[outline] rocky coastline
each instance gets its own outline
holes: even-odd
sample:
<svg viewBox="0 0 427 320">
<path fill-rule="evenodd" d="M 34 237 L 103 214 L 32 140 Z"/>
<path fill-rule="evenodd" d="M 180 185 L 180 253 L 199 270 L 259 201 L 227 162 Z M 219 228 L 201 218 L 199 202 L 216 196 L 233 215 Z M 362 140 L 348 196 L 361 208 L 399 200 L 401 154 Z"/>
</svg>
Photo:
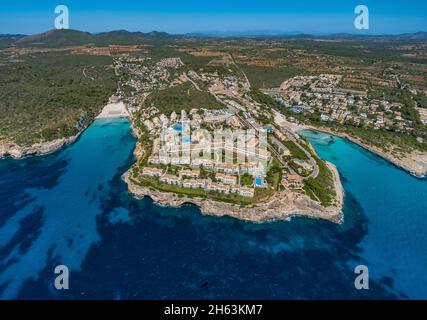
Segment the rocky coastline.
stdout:
<svg viewBox="0 0 427 320">
<path fill-rule="evenodd" d="M 193 204 L 197 206 L 203 214 L 215 216 L 228 216 L 247 221 L 256 223 L 260 223 L 284 220 L 297 216 L 302 216 L 328 220 L 337 223 L 343 223 L 343 217 L 342 211 L 343 203 L 343 191 L 337 170 L 333 165 L 328 163 L 333 172 L 336 190 L 336 200 L 334 205 L 325 208 L 305 195 L 290 191 L 284 191 L 278 192 L 266 201 L 249 206 L 242 207 L 238 205 L 208 199 L 179 196 L 173 193 L 163 192 L 138 185 L 131 177 L 131 172 L 127 171 L 122 178 L 127 183 L 129 192 L 134 195 L 135 198 L 140 199 L 147 197 L 151 198 L 155 203 L 164 206 L 175 207 L 179 207 L 185 204 Z"/>
<path fill-rule="evenodd" d="M 389 153 L 385 153 L 384 151 L 377 147 L 368 145 L 364 143 L 360 140 L 345 133 L 335 132 L 327 128 L 321 127 L 307 126 L 302 129 L 307 130 L 312 130 L 322 132 L 343 138 L 354 143 L 367 150 L 375 154 L 399 168 L 405 171 L 418 178 L 422 178 L 426 177 L 427 173 L 427 153 L 418 151 L 414 151 L 411 153 L 399 158 Z"/>
<path fill-rule="evenodd" d="M 41 143 L 34 144 L 31 146 L 23 147 L 11 142 L 4 141 L 0 142 L 0 159 L 10 157 L 16 160 L 31 156 L 35 156 L 46 155 L 57 151 L 70 144 L 74 143 L 79 137 L 82 131 L 77 134 L 71 137 L 58 139 Z"/>
<path fill-rule="evenodd" d="M 32 156 L 40 156 L 49 154 L 58 151 L 66 146 L 71 144 L 77 141 L 79 137 L 92 122 L 91 122 L 79 131 L 76 135 L 34 144 L 30 146 L 20 146 L 13 142 L 7 141 L 0 141 L 0 159 L 10 157 L 17 160 Z M 110 103 L 103 107 L 99 115 L 94 119 L 128 118 L 131 118 L 124 102 L 112 102 L 110 97 Z M 135 130 L 132 122 L 132 131 L 135 136 Z"/>
</svg>

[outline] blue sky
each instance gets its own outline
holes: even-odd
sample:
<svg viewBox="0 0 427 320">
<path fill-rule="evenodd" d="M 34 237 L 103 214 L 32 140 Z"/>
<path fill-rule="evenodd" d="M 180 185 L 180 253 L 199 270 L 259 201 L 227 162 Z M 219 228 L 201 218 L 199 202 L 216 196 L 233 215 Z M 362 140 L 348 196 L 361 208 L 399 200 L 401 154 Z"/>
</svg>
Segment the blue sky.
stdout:
<svg viewBox="0 0 427 320">
<path fill-rule="evenodd" d="M 200 0 L 172 1 L 120 0 L 116 1 L 84 0 L 0 0 L 0 34 L 11 33 L 33 34 L 52 29 L 55 17 L 54 8 L 61 3 L 67 5 L 70 11 L 70 28 L 92 32 L 97 32 L 121 29 L 146 32 L 154 30 L 172 33 L 205 32 L 217 31 L 224 32 L 267 31 L 319 33 L 335 33 L 339 32 L 385 34 L 427 31 L 427 0 L 397 0 L 393 1 L 379 0 L 325 0 L 321 1 L 309 0 L 260 0 L 256 1 L 230 0 Z M 370 13 L 370 31 L 359 31 L 354 28 L 354 8 L 360 4 L 368 5 Z"/>
</svg>

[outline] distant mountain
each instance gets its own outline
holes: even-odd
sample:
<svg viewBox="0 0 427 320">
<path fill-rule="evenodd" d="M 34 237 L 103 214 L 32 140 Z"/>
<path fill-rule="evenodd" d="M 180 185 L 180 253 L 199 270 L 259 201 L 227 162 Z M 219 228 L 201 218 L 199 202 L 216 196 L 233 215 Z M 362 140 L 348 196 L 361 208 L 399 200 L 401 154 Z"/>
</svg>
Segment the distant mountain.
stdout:
<svg viewBox="0 0 427 320">
<path fill-rule="evenodd" d="M 346 40 L 365 40 L 388 41 L 410 41 L 408 40 L 417 41 L 423 41 L 427 40 L 427 32 L 419 32 L 415 33 L 410 33 L 394 35 L 379 35 L 361 34 L 339 33 L 327 35 L 321 35 L 317 36 L 309 35 L 298 35 L 301 37 L 306 37 L 324 39 L 328 39 L 339 40 L 337 39 Z"/>
<path fill-rule="evenodd" d="M 136 44 L 140 44 L 144 39 L 144 34 L 140 32 L 131 32 L 124 30 L 113 31 L 100 33 L 94 36 L 94 40 L 98 46 L 99 45 L 105 46 L 110 44 L 123 45 Z"/>
<path fill-rule="evenodd" d="M 24 47 L 29 46 L 56 47 L 58 47 L 89 44 L 94 42 L 94 36 L 89 33 L 75 30 L 67 30 L 51 30 L 47 32 L 41 34 L 26 36 L 21 38 L 16 41 L 15 45 Z"/>
<path fill-rule="evenodd" d="M 13 45 L 20 39 L 26 36 L 24 35 L 0 35 L 0 48 L 2 48 L 9 47 Z"/>
<path fill-rule="evenodd" d="M 296 31 L 290 32 L 284 32 L 272 30 L 255 30 L 251 31 L 231 32 L 218 31 L 187 33 L 186 36 L 201 37 L 228 37 L 232 38 L 236 37 L 257 38 L 269 38 L 300 39 L 349 40 L 367 40 L 390 41 L 394 40 L 399 41 L 409 40 L 416 41 L 422 41 L 427 40 L 427 32 L 422 32 L 392 35 L 373 35 L 365 33 L 358 34 L 346 33 L 324 34 L 309 34 Z"/>
<path fill-rule="evenodd" d="M 160 40 L 167 39 L 173 36 L 163 32 L 159 32 L 155 31 L 147 33 L 137 32 L 131 32 L 124 30 L 119 30 L 94 34 L 77 30 L 65 29 L 60 30 L 56 29 L 39 34 L 26 36 L 0 36 L 0 45 L 1 47 L 14 45 L 20 47 L 58 47 L 84 45 L 92 45 L 103 46 L 111 44 L 124 45 L 140 44 L 145 41 L 150 40 Z"/>
<path fill-rule="evenodd" d="M 134 45 L 144 43 L 150 43 L 161 42 L 184 37 L 229 37 L 262 38 L 307 39 L 352 40 L 391 41 L 427 41 L 427 32 L 419 32 L 410 34 L 392 35 L 370 35 L 341 33 L 326 35 L 314 35 L 304 34 L 297 32 L 283 32 L 267 30 L 249 31 L 237 33 L 227 32 L 203 33 L 191 33 L 183 35 L 171 35 L 167 33 L 154 31 L 148 33 L 138 32 L 131 32 L 124 30 L 119 30 L 94 34 L 89 33 L 76 30 L 51 30 L 44 33 L 26 36 L 22 35 L 0 35 L 0 47 L 18 46 L 19 47 L 58 47 L 82 45 L 104 46 L 112 44 L 123 45 Z"/>
<path fill-rule="evenodd" d="M 185 36 L 206 37 L 256 37 L 260 36 L 265 37 L 290 36 L 299 35 L 303 33 L 296 31 L 284 32 L 276 30 L 248 30 L 246 31 L 238 31 L 234 32 L 230 31 L 216 31 L 202 32 L 186 33 Z"/>
<path fill-rule="evenodd" d="M 147 37 L 158 38 L 168 38 L 173 37 L 173 36 L 165 32 L 151 31 L 153 32 L 151 32 L 143 34 Z"/>
<path fill-rule="evenodd" d="M 399 35 L 398 37 L 405 39 L 416 40 L 427 40 L 427 32 L 416 32 L 418 33 L 414 33 L 410 34 L 411 33 L 403 34 Z"/>
</svg>

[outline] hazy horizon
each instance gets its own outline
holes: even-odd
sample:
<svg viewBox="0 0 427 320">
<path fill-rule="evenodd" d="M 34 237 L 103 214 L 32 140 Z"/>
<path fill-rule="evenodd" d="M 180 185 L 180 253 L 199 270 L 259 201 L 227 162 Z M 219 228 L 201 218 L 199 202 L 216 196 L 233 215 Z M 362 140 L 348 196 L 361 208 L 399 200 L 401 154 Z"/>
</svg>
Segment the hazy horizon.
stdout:
<svg viewBox="0 0 427 320">
<path fill-rule="evenodd" d="M 342 34 L 354 36 L 396 36 L 410 34 L 427 33 L 426 29 L 413 32 L 401 33 L 385 33 L 379 34 L 347 32 L 319 33 L 312 33 L 293 31 L 262 30 L 253 30 L 231 31 L 209 31 L 201 32 L 197 31 L 184 33 L 174 33 L 158 30 L 142 31 L 140 30 L 130 31 L 126 29 L 115 29 L 96 32 L 92 32 L 84 30 L 74 29 L 71 28 L 68 30 L 88 33 L 94 35 L 113 32 L 123 31 L 133 33 L 150 33 L 155 32 L 162 33 L 166 33 L 173 36 L 186 35 L 192 36 L 223 37 L 235 37 L 243 36 L 241 37 L 260 36 L 296 36 L 300 35 L 317 36 L 332 36 Z M 25 34 L 23 33 L 0 33 L 1 36 L 29 36 L 43 34 L 56 29 L 52 28 L 41 32 Z"/>
<path fill-rule="evenodd" d="M 156 31 L 174 34 L 202 33 L 207 34 L 236 34 L 266 31 L 277 33 L 300 33 L 318 35 L 342 33 L 378 35 L 412 33 L 427 30 L 427 2 L 421 3 L 415 0 L 397 1 L 391 4 L 385 0 L 349 1 L 330 0 L 326 3 L 318 3 L 313 0 L 302 0 L 297 3 L 287 1 L 267 0 L 255 3 L 239 0 L 219 0 L 214 3 L 200 3 L 194 0 L 180 1 L 167 0 L 156 3 L 147 3 L 143 1 L 123 0 L 119 2 L 94 0 L 90 1 L 77 0 L 65 1 L 50 0 L 42 1 L 23 0 L 18 3 L 0 3 L 0 34 L 38 34 L 54 28 L 55 10 L 56 5 L 65 4 L 70 10 L 70 28 L 95 33 L 124 29 L 133 32 L 138 31 L 145 32 Z M 354 28 L 355 6 L 363 4 L 369 8 L 370 24 L 369 30 L 358 30 Z"/>
</svg>

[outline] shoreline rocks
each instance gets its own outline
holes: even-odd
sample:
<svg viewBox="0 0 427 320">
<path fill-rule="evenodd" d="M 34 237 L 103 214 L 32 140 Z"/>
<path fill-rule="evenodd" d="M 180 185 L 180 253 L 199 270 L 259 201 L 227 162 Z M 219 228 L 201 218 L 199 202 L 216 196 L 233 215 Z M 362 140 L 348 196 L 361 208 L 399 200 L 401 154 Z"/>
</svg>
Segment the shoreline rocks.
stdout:
<svg viewBox="0 0 427 320">
<path fill-rule="evenodd" d="M 230 216 L 239 219 L 256 223 L 260 223 L 284 220 L 297 216 L 301 216 L 327 220 L 336 223 L 342 223 L 343 219 L 342 211 L 343 201 L 343 196 L 342 192 L 337 192 L 337 202 L 336 206 L 330 206 L 326 208 L 306 196 L 290 191 L 284 191 L 278 192 L 271 198 L 264 202 L 250 206 L 241 207 L 237 205 L 208 199 L 184 197 L 186 196 L 181 197 L 173 193 L 162 192 L 137 185 L 130 177 L 130 171 L 127 171 L 121 178 L 127 183 L 129 192 L 137 199 L 142 199 L 145 197 L 149 197 L 156 203 L 162 206 L 177 207 L 190 203 L 196 205 L 203 214 L 215 216 Z M 336 182 L 340 178 L 336 176 L 338 172 L 333 170 Z M 343 187 L 338 187 L 340 191 Z"/>
<path fill-rule="evenodd" d="M 63 138 L 41 143 L 33 144 L 32 146 L 24 147 L 18 145 L 14 143 L 6 142 L 0 142 L 0 159 L 10 157 L 17 160 L 25 158 L 25 157 L 46 155 L 57 151 L 70 144 L 74 143 L 80 136 L 81 132 L 80 131 L 77 135 L 66 138 Z"/>
<path fill-rule="evenodd" d="M 380 148 L 372 146 L 367 145 L 358 139 L 351 136 L 346 133 L 338 133 L 331 130 L 327 128 L 320 128 L 312 126 L 306 126 L 305 129 L 317 131 L 322 132 L 343 138 L 351 142 L 356 144 L 365 149 L 373 153 L 394 165 L 399 168 L 405 171 L 418 178 L 422 178 L 426 177 L 427 173 L 427 152 L 414 151 L 411 153 L 400 159 L 390 154 L 383 152 Z"/>
<path fill-rule="evenodd" d="M 24 147 L 12 142 L 0 141 L 0 159 L 8 157 L 18 160 L 30 156 L 40 156 L 50 154 L 60 150 L 60 149 L 77 141 L 79 137 L 93 121 L 83 128 L 75 135 L 70 137 L 57 139 L 50 141 L 39 143 Z M 130 119 L 130 114 L 126 106 L 123 102 L 113 102 L 111 101 L 113 97 L 110 98 L 110 103 L 104 106 L 100 113 L 93 120 L 100 119 L 126 118 Z M 133 127 L 133 123 L 131 120 L 133 133 L 135 136 L 135 130 Z"/>
</svg>

